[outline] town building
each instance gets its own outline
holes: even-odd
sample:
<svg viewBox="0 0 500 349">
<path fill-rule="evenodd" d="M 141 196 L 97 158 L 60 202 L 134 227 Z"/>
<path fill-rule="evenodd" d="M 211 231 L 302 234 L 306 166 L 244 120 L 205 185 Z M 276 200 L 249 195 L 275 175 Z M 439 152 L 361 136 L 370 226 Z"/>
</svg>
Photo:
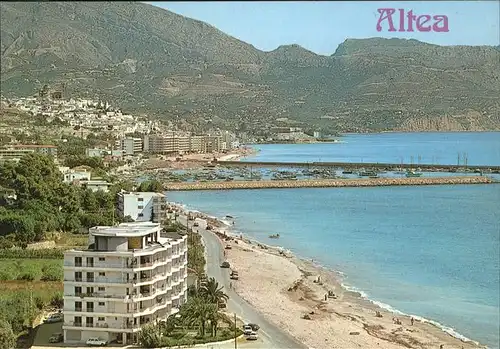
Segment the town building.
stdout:
<svg viewBox="0 0 500 349">
<path fill-rule="evenodd" d="M 112 184 L 108 182 L 103 180 L 99 180 L 95 179 L 96 180 L 81 180 L 77 182 L 81 185 L 81 186 L 94 192 L 101 190 L 105 192 L 108 192 L 111 185 Z"/>
<path fill-rule="evenodd" d="M 225 149 L 224 143 L 221 136 L 193 135 L 195 136 L 182 136 L 171 133 L 163 135 L 144 135 L 144 151 L 155 154 L 171 154 L 178 153 L 176 154 L 191 153 L 204 153 L 219 152 Z"/>
<path fill-rule="evenodd" d="M 143 150 L 143 140 L 140 138 L 136 138 L 128 137 L 130 138 L 125 138 L 117 141 L 116 144 L 119 150 L 123 151 L 123 155 L 128 155 L 132 156 L 142 152 Z"/>
<path fill-rule="evenodd" d="M 97 157 L 101 158 L 106 155 L 109 151 L 99 148 L 87 148 L 86 151 L 86 156 L 91 157 Z"/>
<path fill-rule="evenodd" d="M 51 145 L 42 145 L 30 144 L 28 145 L 11 145 L 8 147 L 0 149 L 0 161 L 6 161 L 10 160 L 17 161 L 25 155 L 31 153 L 39 153 L 54 156 L 56 159 L 57 155 L 57 146 Z"/>
<path fill-rule="evenodd" d="M 118 194 L 118 214 L 122 217 L 130 217 L 135 221 L 149 221 L 161 223 L 167 218 L 167 204 L 166 197 L 163 193 L 149 192 L 129 192 L 123 191 Z"/>
<path fill-rule="evenodd" d="M 64 177 L 63 182 L 69 184 L 71 184 L 76 181 L 82 181 L 80 180 L 86 181 L 90 181 L 91 179 L 91 172 L 89 171 L 83 170 L 79 171 L 75 170 L 69 170 L 64 173 Z"/>
<path fill-rule="evenodd" d="M 167 317 L 178 312 L 179 307 L 187 301 L 187 236 L 176 233 L 167 233 L 161 230 L 160 224 L 148 222 L 134 223 L 123 223 L 117 226 L 100 226 L 89 229 L 89 244 L 87 249 L 75 249 L 64 252 L 64 321 L 63 326 L 64 342 L 70 344 L 83 343 L 91 337 L 97 337 L 109 342 L 116 341 L 125 345 L 137 343 L 138 333 L 145 324 L 168 319 Z"/>
</svg>

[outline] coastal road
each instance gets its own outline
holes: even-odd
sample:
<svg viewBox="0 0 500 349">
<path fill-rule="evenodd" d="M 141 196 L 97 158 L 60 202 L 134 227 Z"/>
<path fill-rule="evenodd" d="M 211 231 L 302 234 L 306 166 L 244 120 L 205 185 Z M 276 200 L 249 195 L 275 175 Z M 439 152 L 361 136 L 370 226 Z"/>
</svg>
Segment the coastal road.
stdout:
<svg viewBox="0 0 500 349">
<path fill-rule="evenodd" d="M 214 277 L 221 286 L 224 286 L 225 292 L 229 297 L 227 304 L 228 310 L 236 314 L 247 323 L 254 323 L 259 324 L 260 328 L 258 332 L 261 340 L 252 347 L 250 343 L 244 345 L 245 348 L 262 348 L 285 349 L 307 349 L 308 347 L 298 341 L 275 325 L 271 323 L 259 313 L 247 302 L 229 287 L 230 280 L 228 270 L 220 268 L 220 264 L 225 260 L 223 254 L 223 247 L 218 237 L 211 232 L 206 230 L 206 221 L 197 219 L 199 226 L 192 229 L 199 232 L 203 240 L 205 246 L 206 272 L 209 277 Z M 179 215 L 178 221 L 185 226 L 187 221 L 185 215 Z M 188 223 L 191 227 L 192 222 Z"/>
</svg>

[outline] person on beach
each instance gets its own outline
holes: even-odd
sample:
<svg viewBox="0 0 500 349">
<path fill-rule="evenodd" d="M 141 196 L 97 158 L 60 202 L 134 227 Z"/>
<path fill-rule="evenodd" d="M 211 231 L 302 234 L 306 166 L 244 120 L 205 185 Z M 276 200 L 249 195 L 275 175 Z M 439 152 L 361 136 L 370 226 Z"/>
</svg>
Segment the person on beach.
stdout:
<svg viewBox="0 0 500 349">
<path fill-rule="evenodd" d="M 412 327 L 414 324 L 414 319 L 412 316 L 410 320 L 411 322 Z"/>
<path fill-rule="evenodd" d="M 232 285 L 231 281 L 229 285 L 230 289 L 232 289 Z"/>
</svg>

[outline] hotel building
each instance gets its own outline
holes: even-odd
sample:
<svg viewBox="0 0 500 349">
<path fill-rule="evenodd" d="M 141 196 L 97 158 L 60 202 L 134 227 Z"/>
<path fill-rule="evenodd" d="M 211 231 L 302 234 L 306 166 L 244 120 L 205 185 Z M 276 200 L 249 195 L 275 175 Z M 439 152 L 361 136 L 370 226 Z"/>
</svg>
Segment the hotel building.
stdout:
<svg viewBox="0 0 500 349">
<path fill-rule="evenodd" d="M 89 245 L 87 249 L 75 249 L 64 252 L 64 317 L 63 330 L 65 343 L 81 343 L 94 336 L 107 341 L 126 345 L 136 343 L 138 334 L 142 326 L 148 323 L 166 319 L 170 315 L 175 314 L 180 306 L 187 300 L 187 236 L 176 233 L 166 233 L 161 230 L 160 224 L 149 222 L 121 223 L 117 226 L 100 226 L 89 229 Z"/>
</svg>

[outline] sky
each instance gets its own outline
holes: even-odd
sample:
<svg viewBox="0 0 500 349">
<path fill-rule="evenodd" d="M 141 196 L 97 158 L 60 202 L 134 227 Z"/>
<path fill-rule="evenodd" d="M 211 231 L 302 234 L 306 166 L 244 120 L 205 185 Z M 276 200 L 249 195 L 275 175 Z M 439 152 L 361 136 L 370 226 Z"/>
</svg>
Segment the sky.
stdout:
<svg viewBox="0 0 500 349">
<path fill-rule="evenodd" d="M 442 45 L 500 45 L 500 0 L 484 1 L 354 1 L 268 2 L 147 2 L 178 14 L 206 22 L 226 33 L 250 44 L 261 50 L 270 51 L 282 45 L 297 44 L 318 54 L 330 55 L 334 53 L 339 44 L 350 38 L 386 37 L 411 38 L 430 43 Z M 390 8 L 412 10 L 414 15 L 447 15 L 449 22 L 449 32 L 389 32 L 386 23 L 380 33 L 375 29 L 380 15 L 376 10 L 380 8 Z M 393 15 L 394 24 L 398 30 L 399 22 L 399 11 Z"/>
</svg>

